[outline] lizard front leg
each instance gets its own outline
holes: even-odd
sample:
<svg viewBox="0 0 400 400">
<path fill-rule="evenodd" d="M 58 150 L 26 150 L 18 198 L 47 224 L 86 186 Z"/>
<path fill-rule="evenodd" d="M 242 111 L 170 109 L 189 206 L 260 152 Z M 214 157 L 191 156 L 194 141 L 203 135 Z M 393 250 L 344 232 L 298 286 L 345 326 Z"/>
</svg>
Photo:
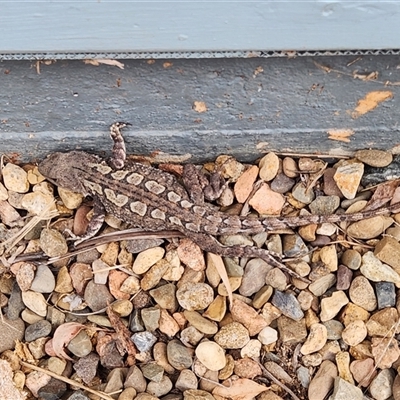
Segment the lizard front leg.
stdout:
<svg viewBox="0 0 400 400">
<path fill-rule="evenodd" d="M 123 168 L 125 163 L 126 157 L 126 148 L 124 140 L 121 131 L 124 127 L 131 125 L 131 124 L 123 122 L 116 122 L 110 126 L 110 135 L 114 143 L 112 151 L 112 155 L 108 161 L 109 165 L 115 169 L 119 170 Z"/>
<path fill-rule="evenodd" d="M 205 251 L 217 254 L 223 257 L 237 257 L 260 258 L 264 260 L 273 267 L 279 268 L 290 275 L 295 277 L 303 281 L 308 282 L 308 280 L 300 276 L 273 257 L 271 253 L 267 250 L 253 246 L 243 246 L 239 245 L 225 246 L 220 243 L 215 237 L 201 233 L 192 233 L 188 234 L 185 232 L 186 235 L 194 241 Z"/>
</svg>

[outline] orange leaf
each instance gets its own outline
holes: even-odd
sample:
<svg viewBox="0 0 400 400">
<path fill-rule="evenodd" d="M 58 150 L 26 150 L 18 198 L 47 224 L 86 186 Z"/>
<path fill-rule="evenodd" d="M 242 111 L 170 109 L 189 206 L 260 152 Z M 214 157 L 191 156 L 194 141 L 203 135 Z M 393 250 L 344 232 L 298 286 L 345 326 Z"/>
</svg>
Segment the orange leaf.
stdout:
<svg viewBox="0 0 400 400">
<path fill-rule="evenodd" d="M 55 330 L 52 342 L 54 352 L 58 357 L 73 361 L 64 351 L 64 347 L 69 344 L 72 339 L 77 336 L 82 329 L 85 329 L 85 325 L 74 322 L 69 322 L 61 325 Z"/>
<path fill-rule="evenodd" d="M 249 379 L 245 378 L 241 379 L 240 378 L 232 382 L 227 383 L 229 386 L 224 387 L 220 386 L 215 387 L 211 394 L 234 400 L 251 400 L 264 391 L 268 390 L 268 387 L 259 384 Z"/>
</svg>

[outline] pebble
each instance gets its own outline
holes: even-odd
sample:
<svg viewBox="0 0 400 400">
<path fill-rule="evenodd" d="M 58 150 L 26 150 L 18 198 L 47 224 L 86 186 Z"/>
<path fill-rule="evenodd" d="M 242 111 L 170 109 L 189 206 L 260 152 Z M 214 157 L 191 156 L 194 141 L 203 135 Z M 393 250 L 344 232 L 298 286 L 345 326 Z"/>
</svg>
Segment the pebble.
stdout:
<svg viewBox="0 0 400 400">
<path fill-rule="evenodd" d="M 20 167 L 16 165 L 11 163 L 7 163 L 2 170 L 2 174 L 3 178 L 4 186 L 9 190 L 20 193 L 26 193 L 29 189 L 29 185 L 27 172 L 26 172 Z"/>
<path fill-rule="evenodd" d="M 135 276 L 128 276 L 123 282 L 119 289 L 122 292 L 127 293 L 131 295 L 135 295 L 137 293 L 141 290 L 140 283 L 140 279 Z M 99 261 L 103 262 L 100 260 L 99 260 Z M 94 267 L 93 270 L 95 270 Z M 108 272 L 107 275 L 108 277 Z"/>
<path fill-rule="evenodd" d="M 308 336 L 305 342 L 301 347 L 300 352 L 304 355 L 310 354 L 318 351 L 326 344 L 327 338 L 327 331 L 326 327 L 322 324 L 318 323 L 315 323 L 310 326 L 310 331 Z"/>
<path fill-rule="evenodd" d="M 290 258 L 294 258 L 299 256 L 299 254 L 305 254 L 309 251 L 308 250 L 306 245 L 300 236 L 296 234 L 292 234 L 288 235 L 284 235 L 283 240 L 283 252 L 286 257 Z"/>
<path fill-rule="evenodd" d="M 183 400 L 215 400 L 215 398 L 208 392 L 204 390 L 188 389 L 183 394 Z"/>
<path fill-rule="evenodd" d="M 384 337 L 393 333 L 393 329 L 399 318 L 397 308 L 385 308 L 385 309 L 375 312 L 369 319 L 366 323 L 367 330 L 369 336 L 379 336 Z"/>
<path fill-rule="evenodd" d="M 212 341 L 202 341 L 197 347 L 195 351 L 196 356 L 203 365 L 208 369 L 212 371 L 218 371 L 225 367 L 226 363 L 225 352 L 218 344 Z"/>
<path fill-rule="evenodd" d="M 295 178 L 297 177 L 299 173 L 298 172 L 299 169 L 296 162 L 293 158 L 289 157 L 285 157 L 282 162 L 282 168 L 285 175 L 291 178 Z"/>
<path fill-rule="evenodd" d="M 310 203 L 309 207 L 312 214 L 317 215 L 328 215 L 332 214 L 336 211 L 340 204 L 340 198 L 337 196 L 318 196 L 314 201 Z"/>
<path fill-rule="evenodd" d="M 275 343 L 278 339 L 278 331 L 268 326 L 261 330 L 257 337 L 259 342 L 264 345 L 269 345 L 267 344 Z"/>
<path fill-rule="evenodd" d="M 192 311 L 195 310 L 202 310 L 208 307 L 214 299 L 214 295 L 213 290 L 211 286 L 205 283 L 197 283 L 187 282 L 180 286 L 176 293 L 176 297 L 178 302 L 180 306 L 186 310 Z"/>
<path fill-rule="evenodd" d="M 350 346 L 355 346 L 363 341 L 366 337 L 368 333 L 365 323 L 361 320 L 355 320 L 346 326 L 342 333 L 342 338 L 344 342 Z"/>
<path fill-rule="evenodd" d="M 364 358 L 366 359 L 355 360 L 351 362 L 350 366 L 350 370 L 353 376 L 355 381 L 359 384 L 359 386 L 365 387 L 369 386 L 372 380 L 378 372 L 374 370 L 374 360 L 371 358 Z"/>
<path fill-rule="evenodd" d="M 8 199 L 9 197 L 8 191 L 7 190 L 1 182 L 0 183 L 0 201 L 4 201 Z"/>
<path fill-rule="evenodd" d="M 181 240 L 177 249 L 177 253 L 180 260 L 183 264 L 192 269 L 196 271 L 203 271 L 206 267 L 203 252 L 198 245 L 191 240 L 187 238 Z"/>
<path fill-rule="evenodd" d="M 109 291 L 106 285 L 95 284 L 93 280 L 90 280 L 87 285 L 84 292 L 84 297 L 85 301 L 90 309 L 95 312 L 103 309 L 107 307 L 109 303 L 113 302 L 114 298 Z"/>
<path fill-rule="evenodd" d="M 181 344 L 178 340 L 170 340 L 167 345 L 167 353 L 168 361 L 172 366 L 178 370 L 186 369 L 191 367 L 192 363 L 192 351 L 186 347 Z"/>
<path fill-rule="evenodd" d="M 397 340 L 392 340 L 392 338 L 384 337 L 372 337 L 371 341 L 372 355 L 373 355 L 376 367 L 382 369 L 391 368 L 393 364 L 400 357 L 400 353 Z"/>
<path fill-rule="evenodd" d="M 323 276 L 319 278 L 310 284 L 308 287 L 311 293 L 318 297 L 319 297 L 326 293 L 326 291 L 336 283 L 336 278 L 335 274 L 330 273 L 328 274 Z"/>
<path fill-rule="evenodd" d="M 169 377 L 165 375 L 164 375 L 161 380 L 160 382 L 157 382 L 151 381 L 147 386 L 146 392 L 155 397 L 159 398 L 169 393 L 173 387 L 173 385 Z"/>
<path fill-rule="evenodd" d="M 247 199 L 253 189 L 253 186 L 258 175 L 259 169 L 257 166 L 251 166 L 239 177 L 234 186 L 234 193 L 238 202 L 243 204 Z"/>
<path fill-rule="evenodd" d="M 298 301 L 302 310 L 305 311 L 311 308 L 312 303 L 314 299 L 314 296 L 309 292 L 304 290 L 300 292 L 297 298 Z"/>
<path fill-rule="evenodd" d="M 278 318 L 277 322 L 277 326 L 280 340 L 284 343 L 291 344 L 301 343 L 306 339 L 307 335 L 307 331 L 305 321 L 305 319 L 301 319 L 300 321 L 296 321 L 283 315 Z"/>
<path fill-rule="evenodd" d="M 349 300 L 346 295 L 344 291 L 337 291 L 332 293 L 330 297 L 323 298 L 321 301 L 321 309 L 320 318 L 322 322 L 328 321 L 336 316 L 342 308 L 344 306 L 349 302 Z"/>
<path fill-rule="evenodd" d="M 157 286 L 161 280 L 163 276 L 167 271 L 170 267 L 169 262 L 163 259 L 155 263 L 144 275 L 140 282 L 140 287 L 141 285 L 142 290 L 147 291 Z"/>
<path fill-rule="evenodd" d="M 214 335 L 218 330 L 218 325 L 213 321 L 208 320 L 208 319 L 203 317 L 202 315 L 195 311 L 193 311 L 185 310 L 183 314 L 189 323 L 197 329 L 198 331 L 207 335 Z"/>
<path fill-rule="evenodd" d="M 40 246 L 47 256 L 51 257 L 55 257 L 65 255 L 68 251 L 68 246 L 66 240 L 60 232 L 54 229 L 48 228 L 44 228 L 41 233 L 40 238 Z"/>
<path fill-rule="evenodd" d="M 396 303 L 396 295 L 395 286 L 393 283 L 389 282 L 376 282 L 375 285 L 376 294 L 377 298 L 378 309 L 383 309 L 389 307 L 394 307 Z"/>
<path fill-rule="evenodd" d="M 296 372 L 297 378 L 301 384 L 303 388 L 308 388 L 310 383 L 310 374 L 308 368 L 304 367 L 305 366 L 300 366 L 297 370 Z"/>
<path fill-rule="evenodd" d="M 255 339 L 252 339 L 241 349 L 240 354 L 242 358 L 246 357 L 253 358 L 259 358 L 261 350 L 262 344 L 259 340 Z"/>
<path fill-rule="evenodd" d="M 141 314 L 142 320 L 145 326 L 146 330 L 152 332 L 158 329 L 159 327 L 159 323 L 161 315 L 161 311 L 160 308 L 156 307 L 149 307 L 141 310 Z"/>
<path fill-rule="evenodd" d="M 272 190 L 277 193 L 284 194 L 290 191 L 294 185 L 295 184 L 295 180 L 291 178 L 281 172 L 277 174 L 277 176 L 272 180 L 271 185 L 271 190 Z"/>
<path fill-rule="evenodd" d="M 393 161 L 393 157 L 391 153 L 387 151 L 380 150 L 374 149 L 369 149 L 367 150 L 359 150 L 355 152 L 354 157 L 360 161 L 370 166 L 375 167 L 385 167 L 389 165 Z"/>
<path fill-rule="evenodd" d="M 136 392 L 141 393 L 145 391 L 147 386 L 147 383 L 144 377 L 142 372 L 138 366 L 134 365 L 129 368 L 124 384 L 125 387 L 130 387 L 135 388 Z"/>
<path fill-rule="evenodd" d="M 55 280 L 54 276 L 49 267 L 43 264 L 39 264 L 36 271 L 35 277 L 32 282 L 31 286 L 31 290 L 36 292 L 43 293 L 52 293 L 55 287 Z"/>
<path fill-rule="evenodd" d="M 55 292 L 64 294 L 72 292 L 73 289 L 71 277 L 69 273 L 68 269 L 65 265 L 59 269 L 59 270 L 57 274 L 56 282 L 54 290 Z"/>
<path fill-rule="evenodd" d="M 293 187 L 292 194 L 293 198 L 295 199 L 301 203 L 306 204 L 310 204 L 315 198 L 315 194 L 313 190 L 307 190 L 307 189 L 304 183 L 300 182 Z"/>
<path fill-rule="evenodd" d="M 22 226 L 23 222 L 23 221 L 19 213 L 6 201 L 0 201 L 0 219 L 4 225 L 10 226 L 11 227 L 18 226 Z"/>
<path fill-rule="evenodd" d="M 352 375 L 350 371 L 350 355 L 348 352 L 344 351 L 338 351 L 335 356 L 336 364 L 338 369 L 339 377 L 354 385 L 354 380 Z"/>
<path fill-rule="evenodd" d="M 384 216 L 376 216 L 374 217 L 358 221 L 351 224 L 347 229 L 347 234 L 357 239 L 370 239 L 375 238 L 383 233 L 386 229 L 392 225 L 394 221 L 393 218 Z"/>
<path fill-rule="evenodd" d="M 158 287 L 149 291 L 149 293 L 160 307 L 173 312 L 178 308 L 178 303 L 175 296 L 176 290 L 176 286 L 173 284 L 167 284 Z"/>
<path fill-rule="evenodd" d="M 174 367 L 170 364 L 168 360 L 167 349 L 167 344 L 163 342 L 158 341 L 154 346 L 153 349 L 153 353 L 154 361 L 159 365 L 163 367 L 164 371 L 168 374 L 175 374 L 176 371 Z"/>
<path fill-rule="evenodd" d="M 372 381 L 369 387 L 370 395 L 376 400 L 384 400 L 389 399 L 392 395 L 392 388 L 394 381 L 394 372 L 390 369 L 382 369 Z"/>
<path fill-rule="evenodd" d="M 258 376 L 262 376 L 262 371 L 260 365 L 255 361 L 249 358 L 241 358 L 243 359 L 239 359 L 234 362 L 234 374 L 241 378 L 252 379 L 253 379 Z"/>
<path fill-rule="evenodd" d="M 358 276 L 353 279 L 349 291 L 349 296 L 351 301 L 355 304 L 363 308 L 368 311 L 374 311 L 377 306 L 377 301 L 374 290 L 368 279 L 363 276 Z"/>
<path fill-rule="evenodd" d="M 47 210 L 48 212 L 56 210 L 56 206 L 53 195 L 45 192 L 38 191 L 34 192 L 28 193 L 22 197 L 21 202 L 21 207 L 26 210 L 33 215 L 41 215 Z"/>
<path fill-rule="evenodd" d="M 363 394 L 360 388 L 355 386 L 343 379 L 339 377 L 335 378 L 333 395 L 331 395 L 330 400 L 341 400 L 346 399 L 359 400 L 363 400 Z"/>
<path fill-rule="evenodd" d="M 327 339 L 330 340 L 337 340 L 341 339 L 343 330 L 344 328 L 343 324 L 340 321 L 336 320 L 330 320 L 323 323 L 323 324 L 327 329 Z"/>
<path fill-rule="evenodd" d="M 19 318 L 12 320 L 8 319 L 8 318 L 4 316 L 0 321 L 0 353 L 6 352 L 4 351 L 9 350 L 13 350 L 17 341 L 22 341 L 24 337 L 25 325 L 23 320 Z"/>
<path fill-rule="evenodd" d="M 241 324 L 237 322 L 232 322 L 228 324 L 223 326 L 222 326 L 218 333 L 214 337 L 215 342 L 220 345 L 224 349 L 239 349 L 245 346 L 249 342 L 250 338 L 248 330 Z"/>
<path fill-rule="evenodd" d="M 22 293 L 22 300 L 24 303 L 26 307 L 27 307 L 32 311 L 40 316 L 45 317 L 47 313 L 47 303 L 43 295 L 43 294 L 35 292 L 34 292 L 30 290 Z"/>
<path fill-rule="evenodd" d="M 399 289 L 400 285 L 400 275 L 396 272 L 388 265 L 383 263 L 370 251 L 367 251 L 362 257 L 362 265 L 360 269 L 361 273 L 368 279 L 375 282 L 385 281 L 388 282 L 393 282 Z"/>
<path fill-rule="evenodd" d="M 52 327 L 51 323 L 45 320 L 40 320 L 28 326 L 25 331 L 25 340 L 28 342 L 32 342 L 39 338 L 48 336 L 50 333 L 52 329 Z"/>
<path fill-rule="evenodd" d="M 92 352 L 93 348 L 92 343 L 90 338 L 85 330 L 82 330 L 68 343 L 67 347 L 69 351 L 73 354 L 78 357 L 84 357 L 88 355 Z"/>
<path fill-rule="evenodd" d="M 96 376 L 98 363 L 100 358 L 96 353 L 92 352 L 86 356 L 80 358 L 74 363 L 73 367 L 79 377 L 88 385 L 94 378 Z"/>
<path fill-rule="evenodd" d="M 184 369 L 180 371 L 178 378 L 175 384 L 175 387 L 182 392 L 185 392 L 186 390 L 193 389 L 197 389 L 198 385 L 198 383 L 196 375 L 191 370 L 187 369 Z"/>
<path fill-rule="evenodd" d="M 244 172 L 245 166 L 239 162 L 234 158 L 228 155 L 221 155 L 216 158 L 214 168 L 219 168 L 220 171 L 223 177 L 226 179 L 230 178 L 231 180 L 236 181 L 240 176 Z"/>
<path fill-rule="evenodd" d="M 261 315 L 252 307 L 237 299 L 234 299 L 231 308 L 231 315 L 233 320 L 242 324 L 246 327 L 250 336 L 254 336 L 258 334 L 263 328 L 267 326 L 267 322 L 265 318 Z"/>
<path fill-rule="evenodd" d="M 384 238 L 377 243 L 374 250 L 374 254 L 378 259 L 387 264 L 391 266 L 396 272 L 400 273 L 400 243 L 394 238 L 389 236 L 385 236 Z"/>
<path fill-rule="evenodd" d="M 311 400 L 324 400 L 333 387 L 336 376 L 337 377 L 338 373 L 336 365 L 332 361 L 326 360 L 322 362 L 322 363 L 317 372 L 310 382 L 308 389 L 308 398 Z M 344 397 L 344 399 L 352 399 L 352 397 Z"/>
<path fill-rule="evenodd" d="M 182 342 L 183 343 L 189 347 L 192 346 L 196 346 L 201 340 L 204 336 L 204 334 L 196 329 L 194 326 L 188 326 L 188 327 L 182 330 L 180 334 L 180 338 Z"/>
<path fill-rule="evenodd" d="M 60 187 L 58 187 L 58 193 L 64 205 L 69 209 L 77 209 L 81 204 L 84 197 L 82 194 L 73 192 L 67 189 Z"/>
<path fill-rule="evenodd" d="M 345 306 L 345 307 L 341 313 L 341 314 L 340 318 L 345 327 L 356 320 L 361 320 L 365 322 L 369 319 L 370 315 L 371 314 L 362 308 L 350 302 Z"/>
<path fill-rule="evenodd" d="M 272 361 L 266 361 L 264 364 L 265 369 L 281 381 L 286 384 L 293 384 L 293 378 L 287 373 L 285 368 L 280 365 L 276 362 Z"/>
<path fill-rule="evenodd" d="M 161 382 L 162 379 L 164 375 L 164 368 L 161 366 L 155 363 L 149 363 L 141 365 L 141 369 L 144 377 L 154 382 Z"/>
<path fill-rule="evenodd" d="M 239 290 L 239 293 L 243 296 L 249 297 L 260 290 L 265 284 L 265 280 L 267 273 L 273 268 L 263 260 L 255 258 L 249 261 L 246 265 L 244 269 L 244 273 Z"/>
<path fill-rule="evenodd" d="M 138 332 L 133 334 L 131 338 L 137 348 L 140 352 L 145 352 L 150 350 L 157 341 L 157 337 L 150 332 L 146 331 L 142 332 Z"/>
<path fill-rule="evenodd" d="M 352 270 L 357 270 L 360 268 L 362 259 L 360 253 L 353 249 L 348 249 L 342 254 L 341 261 L 345 266 L 346 266 Z"/>
<path fill-rule="evenodd" d="M 73 263 L 70 268 L 69 274 L 73 287 L 79 295 L 83 295 L 83 294 L 88 283 L 93 277 L 93 272 L 89 264 L 79 263 Z"/>
<path fill-rule="evenodd" d="M 283 195 L 275 192 L 271 190 L 267 183 L 263 183 L 260 187 L 254 194 L 249 201 L 250 206 L 252 206 L 259 214 L 266 215 L 279 215 L 285 203 L 285 199 Z"/>
<path fill-rule="evenodd" d="M 282 292 L 276 289 L 271 301 L 273 305 L 279 309 L 282 313 L 284 315 L 297 321 L 301 320 L 305 316 L 298 301 L 296 297 L 292 293 Z"/>
<path fill-rule="evenodd" d="M 133 264 L 132 269 L 135 274 L 143 274 L 149 270 L 156 262 L 160 260 L 164 257 L 165 251 L 162 247 L 153 247 L 139 253 L 135 259 Z"/>
<path fill-rule="evenodd" d="M 354 160 L 344 160 L 339 162 L 335 173 L 333 178 L 343 195 L 348 199 L 354 199 L 361 181 L 362 176 L 364 171 L 364 164 L 361 163 Z"/>
<path fill-rule="evenodd" d="M 319 256 L 321 260 L 329 270 L 331 272 L 337 271 L 338 267 L 338 258 L 336 249 L 335 245 L 330 245 L 322 248 L 319 253 Z"/>
<path fill-rule="evenodd" d="M 209 306 L 205 312 L 203 313 L 203 317 L 205 317 L 213 321 L 215 321 L 220 322 L 224 317 L 227 311 L 226 296 L 217 295 L 213 301 Z"/>
<path fill-rule="evenodd" d="M 37 392 L 40 399 L 47 400 L 58 399 L 62 398 L 64 394 L 67 390 L 67 386 L 65 382 L 62 381 L 54 378 L 51 378 L 48 383 L 41 387 Z"/>
<path fill-rule="evenodd" d="M 286 275 L 283 272 L 280 268 L 273 268 L 273 269 L 269 271 L 266 275 L 265 279 L 265 283 L 273 288 L 283 291 L 286 289 L 287 285 L 288 284 Z"/>
<path fill-rule="evenodd" d="M 19 263 L 15 264 L 11 267 L 11 272 L 15 274 L 16 281 L 19 287 L 22 291 L 26 291 L 30 289 L 35 275 L 36 266 L 33 263 L 24 262 L 20 264 Z"/>
<path fill-rule="evenodd" d="M 269 152 L 271 153 L 267 153 L 264 157 L 262 157 L 259 163 L 259 169 L 260 167 L 259 174 L 260 178 L 265 181 L 268 182 L 275 178 L 278 172 L 280 165 L 280 161 L 278 157 L 275 153 Z"/>
</svg>

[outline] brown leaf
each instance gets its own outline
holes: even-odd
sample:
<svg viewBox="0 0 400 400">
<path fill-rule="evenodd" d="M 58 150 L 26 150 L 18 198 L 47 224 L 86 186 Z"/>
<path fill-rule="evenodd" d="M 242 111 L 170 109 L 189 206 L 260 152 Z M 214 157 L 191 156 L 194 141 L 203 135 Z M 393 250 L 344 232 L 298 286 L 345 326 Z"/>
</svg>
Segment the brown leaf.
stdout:
<svg viewBox="0 0 400 400">
<path fill-rule="evenodd" d="M 261 393 L 269 389 L 267 387 L 259 384 L 249 379 L 244 378 L 242 379 L 238 379 L 232 382 L 230 381 L 225 384 L 229 385 L 225 387 L 219 386 L 215 387 L 211 394 L 234 400 L 250 400 L 254 398 Z"/>
<path fill-rule="evenodd" d="M 208 253 L 209 258 L 214 265 L 224 284 L 227 291 L 230 304 L 232 304 L 233 299 L 232 294 L 232 290 L 229 279 L 227 274 L 226 269 L 221 256 L 213 253 Z"/>
<path fill-rule="evenodd" d="M 72 358 L 67 355 L 64 350 L 64 347 L 69 344 L 72 339 L 78 335 L 81 330 L 85 329 L 85 325 L 79 323 L 73 322 L 69 322 L 61 325 L 55 330 L 54 335 L 52 341 L 53 349 L 55 353 L 58 357 L 66 359 L 72 361 Z"/>
<path fill-rule="evenodd" d="M 399 185 L 400 181 L 398 180 L 392 180 L 378 185 L 372 197 L 366 206 L 363 210 L 364 211 L 377 209 L 381 207 L 385 204 L 392 200 L 393 197 L 396 190 Z"/>
<path fill-rule="evenodd" d="M 86 64 L 90 64 L 96 66 L 101 65 L 99 64 L 104 64 L 108 65 L 115 66 L 121 69 L 124 69 L 124 64 L 116 60 L 108 59 L 88 59 L 83 61 Z"/>
</svg>

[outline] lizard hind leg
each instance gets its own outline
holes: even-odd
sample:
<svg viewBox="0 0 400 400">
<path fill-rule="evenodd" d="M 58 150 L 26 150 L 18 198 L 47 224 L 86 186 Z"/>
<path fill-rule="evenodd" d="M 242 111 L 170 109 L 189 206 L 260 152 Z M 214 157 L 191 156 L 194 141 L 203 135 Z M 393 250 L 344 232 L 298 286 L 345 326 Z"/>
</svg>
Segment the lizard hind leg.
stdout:
<svg viewBox="0 0 400 400">
<path fill-rule="evenodd" d="M 272 266 L 278 268 L 292 276 L 306 282 L 310 282 L 308 280 L 300 276 L 275 258 L 268 250 L 256 247 L 257 246 L 243 246 L 239 245 L 225 246 L 220 243 L 217 239 L 209 235 L 201 233 L 191 233 L 189 236 L 186 231 L 185 234 L 192 239 L 205 251 L 217 254 L 223 257 L 237 257 L 260 258 L 262 259 Z"/>
<path fill-rule="evenodd" d="M 110 135 L 114 143 L 112 151 L 112 155 L 110 159 L 109 158 L 109 163 L 113 168 L 118 170 L 123 168 L 125 163 L 126 157 L 126 148 L 124 140 L 121 131 L 124 127 L 131 125 L 131 124 L 123 122 L 116 122 L 110 126 Z"/>
</svg>

